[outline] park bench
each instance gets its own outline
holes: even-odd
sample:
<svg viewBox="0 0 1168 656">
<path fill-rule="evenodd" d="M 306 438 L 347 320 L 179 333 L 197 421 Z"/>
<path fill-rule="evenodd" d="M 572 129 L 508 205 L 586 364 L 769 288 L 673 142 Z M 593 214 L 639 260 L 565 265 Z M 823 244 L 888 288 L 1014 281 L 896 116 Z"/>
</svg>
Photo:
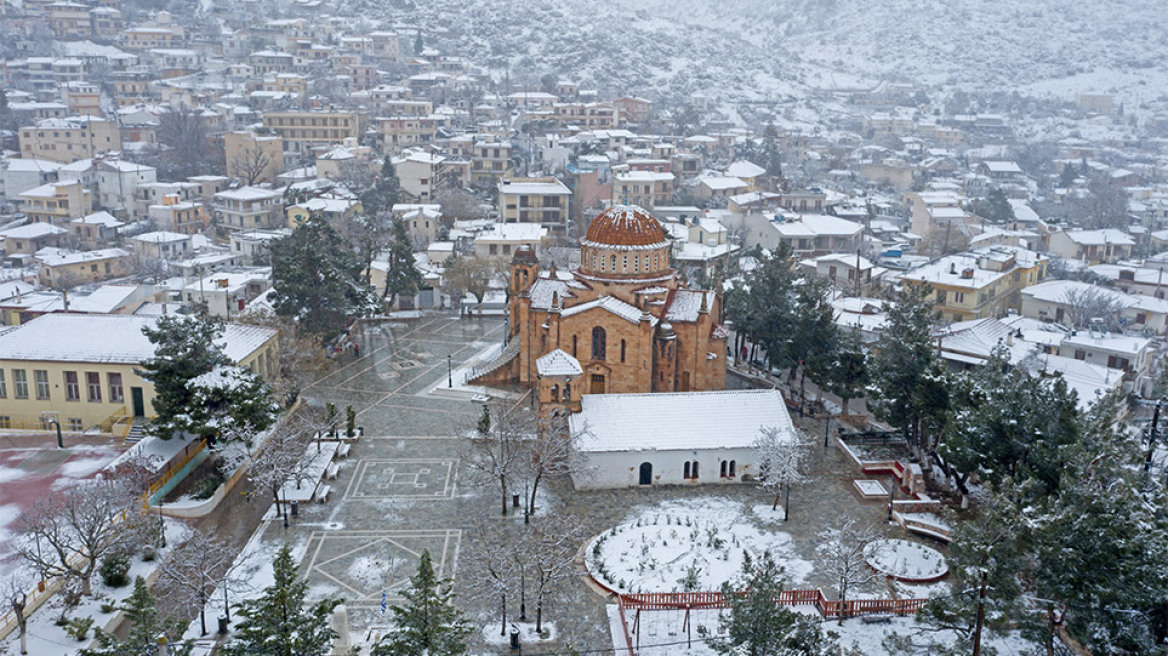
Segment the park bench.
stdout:
<svg viewBox="0 0 1168 656">
<path fill-rule="evenodd" d="M 326 467 L 325 474 L 325 478 L 331 480 L 336 478 L 338 474 L 339 470 L 339 465 L 336 463 L 331 463 Z"/>
<path fill-rule="evenodd" d="M 336 454 L 337 458 L 347 458 L 351 450 L 351 445 L 347 443 L 342 443 L 339 447 Z"/>
<path fill-rule="evenodd" d="M 316 490 L 315 498 L 316 502 L 321 503 L 327 502 L 331 493 L 332 489 L 331 485 L 323 485 Z"/>
</svg>

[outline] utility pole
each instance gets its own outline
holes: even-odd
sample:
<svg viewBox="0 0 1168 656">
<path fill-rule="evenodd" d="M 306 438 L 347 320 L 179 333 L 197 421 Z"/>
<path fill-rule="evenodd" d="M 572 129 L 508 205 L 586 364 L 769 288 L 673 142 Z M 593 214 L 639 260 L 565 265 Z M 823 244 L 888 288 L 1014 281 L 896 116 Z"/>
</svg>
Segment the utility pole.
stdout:
<svg viewBox="0 0 1168 656">
<path fill-rule="evenodd" d="M 973 656 L 980 656 L 982 630 L 984 622 L 984 611 L 988 582 L 988 571 L 983 569 L 980 588 L 975 629 L 973 640 Z"/>
<path fill-rule="evenodd" d="M 1149 439 L 1149 445 L 1144 466 L 1144 470 L 1145 474 L 1150 474 L 1150 470 L 1153 458 L 1158 429 L 1158 424 L 1161 408 L 1165 398 L 1158 400 L 1154 409 Z"/>
</svg>

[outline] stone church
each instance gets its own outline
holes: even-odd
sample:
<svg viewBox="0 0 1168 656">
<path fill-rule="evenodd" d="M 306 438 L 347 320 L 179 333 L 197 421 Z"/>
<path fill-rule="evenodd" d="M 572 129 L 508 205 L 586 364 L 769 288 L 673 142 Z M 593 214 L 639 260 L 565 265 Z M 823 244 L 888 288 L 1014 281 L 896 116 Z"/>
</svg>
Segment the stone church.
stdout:
<svg viewBox="0 0 1168 656">
<path fill-rule="evenodd" d="M 670 243 L 660 223 L 639 206 L 614 206 L 594 218 L 581 245 L 581 263 L 576 271 L 541 270 L 534 252 L 525 246 L 515 253 L 511 268 L 508 342 L 501 355 L 477 375 L 477 382 L 517 383 L 537 389 L 542 413 L 579 412 L 582 394 L 618 394 L 722 390 L 725 386 L 727 335 L 720 324 L 721 296 L 717 291 L 687 289 L 670 263 Z"/>
</svg>

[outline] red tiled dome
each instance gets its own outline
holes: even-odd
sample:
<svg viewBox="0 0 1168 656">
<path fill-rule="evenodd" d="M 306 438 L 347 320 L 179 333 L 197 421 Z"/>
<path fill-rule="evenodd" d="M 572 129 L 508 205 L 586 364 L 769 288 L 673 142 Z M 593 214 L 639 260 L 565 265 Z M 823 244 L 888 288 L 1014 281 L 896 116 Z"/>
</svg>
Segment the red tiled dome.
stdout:
<svg viewBox="0 0 1168 656">
<path fill-rule="evenodd" d="M 638 206 L 624 205 L 617 205 L 606 210 L 593 219 L 587 231 L 585 240 L 596 246 L 637 246 L 641 247 L 663 245 L 667 242 L 665 233 L 659 222 L 643 209 Z"/>
</svg>

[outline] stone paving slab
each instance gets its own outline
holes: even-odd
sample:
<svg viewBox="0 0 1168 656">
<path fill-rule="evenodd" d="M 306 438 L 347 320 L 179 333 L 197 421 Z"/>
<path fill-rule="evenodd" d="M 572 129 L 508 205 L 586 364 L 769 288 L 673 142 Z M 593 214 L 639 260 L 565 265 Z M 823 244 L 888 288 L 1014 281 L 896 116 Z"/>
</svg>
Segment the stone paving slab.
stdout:
<svg viewBox="0 0 1168 656">
<path fill-rule="evenodd" d="M 356 471 L 345 493 L 345 498 L 389 498 L 406 497 L 420 499 L 448 500 L 454 496 L 457 461 L 452 459 L 433 460 L 423 459 L 362 459 L 357 464 Z"/>
</svg>

